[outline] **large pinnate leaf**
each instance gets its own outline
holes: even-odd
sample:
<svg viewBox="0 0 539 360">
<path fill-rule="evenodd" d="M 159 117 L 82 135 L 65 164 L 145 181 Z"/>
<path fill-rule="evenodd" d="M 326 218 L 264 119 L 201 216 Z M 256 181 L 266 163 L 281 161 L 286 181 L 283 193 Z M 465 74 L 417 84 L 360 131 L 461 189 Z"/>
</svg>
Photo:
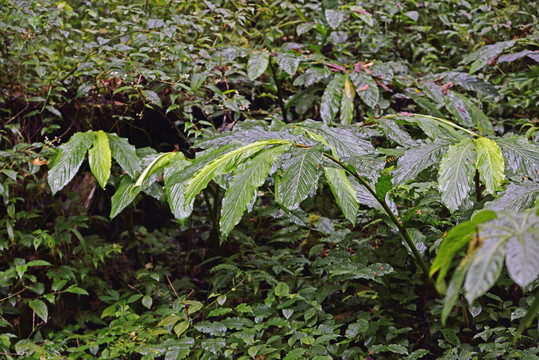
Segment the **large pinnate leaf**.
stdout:
<svg viewBox="0 0 539 360">
<path fill-rule="evenodd" d="M 280 68 L 290 75 L 293 76 L 296 72 L 300 62 L 300 58 L 296 55 L 294 53 L 290 52 L 291 53 L 279 53 L 275 58 L 276 63 L 278 64 Z"/>
<path fill-rule="evenodd" d="M 341 99 L 340 114 L 340 119 L 342 124 L 349 124 L 353 121 L 355 91 L 353 83 L 352 83 L 347 75 L 344 84 L 343 94 Z"/>
<path fill-rule="evenodd" d="M 475 157 L 474 146 L 474 142 L 470 139 L 466 138 L 457 144 L 450 146 L 448 150 L 443 157 L 440 166 L 438 175 L 439 187 L 441 194 L 442 202 L 452 211 L 456 211 L 463 203 L 471 189 L 473 179 L 475 171 L 474 164 Z"/>
<path fill-rule="evenodd" d="M 472 74 L 477 71 L 484 67 L 489 61 L 499 55 L 505 50 L 510 48 L 514 46 L 516 40 L 511 40 L 509 41 L 499 42 L 491 45 L 487 45 L 472 53 L 468 55 L 463 59 L 462 63 L 466 64 L 473 61 L 468 74 Z"/>
<path fill-rule="evenodd" d="M 93 131 L 89 131 L 82 133 L 75 133 L 67 143 L 60 146 L 54 162 L 48 173 L 48 182 L 53 194 L 57 192 L 70 182 L 75 175 L 84 160 L 86 153 L 94 141 L 95 137 Z"/>
<path fill-rule="evenodd" d="M 250 80 L 254 80 L 256 79 L 265 72 L 269 64 L 269 54 L 266 52 L 253 52 L 248 61 L 247 68 L 247 74 Z"/>
<path fill-rule="evenodd" d="M 409 149 L 399 158 L 397 167 L 395 170 L 392 180 L 394 184 L 403 184 L 410 180 L 415 179 L 420 172 L 429 167 L 440 162 L 448 147 L 448 144 L 441 142 L 436 142 L 428 144 L 424 144 L 419 147 Z"/>
<path fill-rule="evenodd" d="M 111 202 L 111 207 L 110 218 L 112 219 L 116 216 L 135 199 L 142 189 L 142 187 L 135 187 L 135 181 L 128 176 L 123 176 L 118 188 L 112 197 Z"/>
<path fill-rule="evenodd" d="M 355 72 L 350 74 L 350 78 L 355 87 L 356 92 L 366 105 L 372 108 L 378 103 L 379 95 L 379 91 L 378 87 L 376 83 L 371 76 L 365 73 L 359 73 Z"/>
<path fill-rule="evenodd" d="M 321 117 L 325 124 L 331 124 L 336 115 L 339 110 L 343 93 L 345 78 L 344 74 L 336 74 L 332 80 L 328 84 L 322 96 L 320 112 Z"/>
<path fill-rule="evenodd" d="M 510 175 L 518 175 L 523 176 L 537 180 L 539 180 L 539 149 L 525 138 L 520 136 L 512 136 L 514 137 L 502 138 L 497 138 L 494 140 L 500 148 L 504 158 L 506 171 Z"/>
<path fill-rule="evenodd" d="M 128 142 L 127 139 L 119 137 L 116 133 L 107 133 L 110 148 L 112 156 L 124 171 L 128 174 L 133 178 L 137 178 L 142 170 L 141 164 L 139 157 L 137 156 L 135 147 Z"/>
<path fill-rule="evenodd" d="M 207 163 L 204 167 L 197 171 L 194 175 L 188 182 L 185 191 L 185 202 L 190 203 L 195 197 L 199 193 L 203 190 L 214 177 L 231 172 L 237 168 L 243 162 L 266 146 L 284 144 L 290 143 L 285 140 L 273 139 L 275 140 L 264 140 L 255 142 L 228 152 Z"/>
<path fill-rule="evenodd" d="M 359 211 L 359 205 L 357 193 L 350 183 L 344 170 L 331 168 L 325 168 L 324 170 L 325 176 L 329 185 L 338 205 L 347 219 L 354 225 L 356 224 L 358 209 Z"/>
<path fill-rule="evenodd" d="M 500 186 L 504 178 L 504 160 L 501 154 L 501 152 L 497 144 L 488 138 L 481 137 L 476 139 L 475 140 L 476 162 L 476 167 L 480 174 L 485 185 L 485 192 L 491 194 L 495 194 L 495 190 Z"/>
<path fill-rule="evenodd" d="M 486 207 L 493 210 L 512 210 L 521 211 L 533 207 L 539 195 L 539 184 L 532 182 L 525 182 L 521 184 L 510 183 L 502 196 L 495 200 L 486 204 Z"/>
<path fill-rule="evenodd" d="M 101 130 L 94 132 L 95 138 L 93 146 L 89 151 L 89 163 L 92 174 L 93 174 L 102 188 L 104 189 L 110 177 L 111 171 L 111 150 L 109 144 L 109 139 L 106 133 Z"/>
<path fill-rule="evenodd" d="M 510 276 L 520 287 L 526 287 L 539 276 L 539 218 L 533 210 L 526 212 L 504 212 L 496 219 L 482 225 L 480 234 L 483 244 L 477 251 L 471 261 L 464 286 L 466 291 L 466 298 L 470 304 L 478 297 L 485 293 L 496 282 L 502 269 L 504 258 Z"/>
<path fill-rule="evenodd" d="M 277 160 L 282 154 L 290 148 L 291 144 L 284 144 L 275 146 L 271 148 L 260 152 L 250 161 L 235 171 L 237 173 L 234 177 L 229 187 L 226 191 L 223 199 L 222 206 L 220 224 L 221 233 L 226 237 L 230 232 L 239 222 L 248 206 L 256 195 L 256 189 L 264 183 L 271 168 L 273 162 Z"/>
<path fill-rule="evenodd" d="M 184 195 L 186 184 L 186 182 L 171 184 L 170 183 L 171 176 L 175 173 L 183 171 L 191 162 L 185 158 L 185 157 L 182 153 L 178 152 L 172 158 L 164 169 L 165 190 L 170 208 L 175 217 L 176 218 L 181 221 L 185 220 L 191 213 L 193 208 L 193 201 L 190 203 L 185 203 Z"/>
<path fill-rule="evenodd" d="M 322 150 L 319 146 L 310 148 L 297 148 L 290 152 L 291 157 L 283 161 L 283 166 L 284 170 L 280 180 L 276 185 L 276 200 L 286 208 L 290 210 L 297 209 L 301 203 L 317 185 L 319 174 L 318 168 L 322 160 Z"/>
</svg>

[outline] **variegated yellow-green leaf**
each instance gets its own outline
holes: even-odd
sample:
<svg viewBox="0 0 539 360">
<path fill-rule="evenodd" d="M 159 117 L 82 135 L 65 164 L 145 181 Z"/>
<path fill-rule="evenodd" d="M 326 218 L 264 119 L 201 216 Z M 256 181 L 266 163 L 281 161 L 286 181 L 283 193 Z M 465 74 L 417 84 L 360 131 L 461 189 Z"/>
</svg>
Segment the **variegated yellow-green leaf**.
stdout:
<svg viewBox="0 0 539 360">
<path fill-rule="evenodd" d="M 111 169 L 111 150 L 109 144 L 109 139 L 106 133 L 101 130 L 94 132 L 95 138 L 93 146 L 89 151 L 89 163 L 92 174 L 93 174 L 102 188 L 104 189 L 110 177 Z"/>
<path fill-rule="evenodd" d="M 344 84 L 343 94 L 342 96 L 340 110 L 340 118 L 342 124 L 349 124 L 352 122 L 354 113 L 354 105 L 355 91 L 353 83 L 352 83 L 347 75 Z"/>
<path fill-rule="evenodd" d="M 499 147 L 495 142 L 487 138 L 482 137 L 475 139 L 476 165 L 477 170 L 478 170 L 485 185 L 485 192 L 489 194 L 495 194 L 496 189 L 500 186 L 504 178 L 504 160 Z"/>
</svg>

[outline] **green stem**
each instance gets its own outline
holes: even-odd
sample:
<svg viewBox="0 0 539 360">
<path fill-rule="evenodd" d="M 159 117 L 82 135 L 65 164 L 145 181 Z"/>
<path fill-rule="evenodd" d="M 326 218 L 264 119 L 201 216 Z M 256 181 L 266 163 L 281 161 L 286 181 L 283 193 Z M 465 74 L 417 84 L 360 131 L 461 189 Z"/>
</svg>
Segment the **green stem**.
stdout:
<svg viewBox="0 0 539 360">
<path fill-rule="evenodd" d="M 522 319 L 513 340 L 513 344 L 517 344 L 516 343 L 525 329 L 529 327 L 539 312 L 539 291 L 537 291 L 535 295 L 535 299 L 525 315 Z"/>
<path fill-rule="evenodd" d="M 429 273 L 429 269 L 418 250 L 406 229 L 402 225 L 391 210 L 385 200 L 379 198 L 374 190 L 365 179 L 356 172 L 350 170 L 341 162 L 334 157 L 324 152 L 324 156 L 336 163 L 353 176 L 372 194 L 385 211 L 397 228 L 412 252 L 415 258 L 427 279 L 434 289 L 437 290 L 433 279 Z"/>
<path fill-rule="evenodd" d="M 481 137 L 480 135 L 474 132 L 460 126 L 452 122 L 445 119 L 440 118 L 428 115 L 418 114 L 414 114 L 414 116 L 419 116 L 433 120 L 463 131 L 474 137 Z M 389 115 L 382 118 L 386 119 L 392 118 L 400 116 L 402 116 L 397 114 L 395 115 Z"/>
</svg>

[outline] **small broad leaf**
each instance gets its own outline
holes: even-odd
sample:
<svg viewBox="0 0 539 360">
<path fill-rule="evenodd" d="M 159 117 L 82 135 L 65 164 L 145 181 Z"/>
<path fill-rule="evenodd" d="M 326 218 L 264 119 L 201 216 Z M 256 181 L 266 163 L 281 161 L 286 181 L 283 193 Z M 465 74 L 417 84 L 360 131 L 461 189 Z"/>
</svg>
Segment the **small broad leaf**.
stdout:
<svg viewBox="0 0 539 360">
<path fill-rule="evenodd" d="M 539 196 L 539 184 L 532 182 L 525 182 L 521 184 L 510 183 L 502 196 L 495 200 L 486 204 L 486 208 L 494 210 L 512 210 L 521 211 L 533 207 Z"/>
<path fill-rule="evenodd" d="M 145 97 L 151 104 L 156 105 L 161 108 L 162 108 L 162 104 L 161 100 L 159 96 L 156 92 L 149 90 L 144 90 L 143 93 Z"/>
<path fill-rule="evenodd" d="M 344 74 L 336 74 L 333 78 L 329 83 L 324 91 L 321 102 L 320 113 L 322 119 L 325 124 L 331 124 L 336 115 L 339 110 L 343 93 L 345 78 Z"/>
<path fill-rule="evenodd" d="M 287 352 L 286 356 L 282 359 L 285 360 L 294 360 L 298 359 L 303 358 L 303 354 L 307 351 L 306 350 L 301 348 L 297 348 Z"/>
<path fill-rule="evenodd" d="M 147 309 L 151 309 L 151 308 L 153 301 L 152 297 L 148 295 L 145 295 L 142 299 L 141 301 L 143 306 L 147 308 Z"/>
<path fill-rule="evenodd" d="M 161 320 L 157 325 L 158 327 L 161 326 L 165 326 L 163 327 L 169 326 L 176 323 L 177 322 L 181 319 L 181 317 L 175 314 L 171 314 Z"/>
<path fill-rule="evenodd" d="M 228 173 L 236 169 L 243 162 L 266 146 L 272 145 L 285 144 L 290 143 L 285 140 L 272 139 L 274 140 L 261 140 L 236 149 L 222 155 L 207 163 L 204 167 L 197 171 L 194 175 L 188 182 L 185 191 L 185 202 L 190 203 L 200 191 L 204 189 L 213 178 L 219 175 Z"/>
<path fill-rule="evenodd" d="M 346 219 L 347 219 L 355 226 L 357 218 L 357 214 L 359 209 L 359 203 L 357 197 L 357 193 L 348 179 L 345 171 L 340 169 L 324 168 L 324 172 L 328 183 L 339 207 L 342 211 Z"/>
<path fill-rule="evenodd" d="M 279 282 L 274 288 L 275 295 L 278 297 L 285 297 L 289 296 L 289 287 L 287 283 L 285 282 Z"/>
<path fill-rule="evenodd" d="M 474 143 L 471 139 L 467 138 L 457 144 L 450 146 L 448 150 L 443 157 L 440 166 L 438 175 L 439 187 L 441 194 L 442 202 L 447 206 L 450 211 L 456 211 L 462 205 L 464 200 L 468 198 L 468 194 L 472 187 L 472 183 L 475 172 L 474 166 L 475 155 L 473 147 Z"/>
<path fill-rule="evenodd" d="M 109 139 L 106 133 L 101 130 L 94 132 L 95 138 L 93 146 L 89 151 L 89 164 L 92 173 L 96 178 L 101 187 L 104 189 L 110 177 L 111 169 L 111 150 L 109 146 Z"/>
<path fill-rule="evenodd" d="M 513 136 L 513 137 L 493 139 L 499 147 L 503 155 L 506 172 L 509 172 L 509 175 L 518 175 L 523 176 L 537 180 L 539 180 L 539 150 L 536 145 L 532 144 L 525 138 L 521 136 Z"/>
<path fill-rule="evenodd" d="M 423 144 L 418 147 L 409 149 L 400 157 L 392 179 L 394 184 L 402 184 L 408 181 L 416 178 L 419 173 L 433 165 L 438 164 L 447 150 L 448 144 L 441 142 L 436 142 L 428 144 Z"/>
<path fill-rule="evenodd" d="M 476 139 L 475 138 L 476 163 L 476 167 L 480 174 L 485 185 L 485 192 L 491 194 L 495 194 L 495 190 L 500 186 L 504 178 L 504 160 L 501 154 L 501 152 L 497 144 L 488 138 L 481 137 Z"/>
<path fill-rule="evenodd" d="M 136 178 L 140 173 L 142 169 L 140 160 L 136 153 L 135 147 L 128 142 L 127 139 L 119 137 L 116 133 L 107 133 L 110 148 L 112 156 L 124 171 L 128 173 L 132 178 Z"/>
<path fill-rule="evenodd" d="M 352 122 L 354 113 L 354 103 L 355 91 L 353 83 L 350 80 L 347 75 L 345 79 L 343 93 L 341 101 L 340 112 L 341 115 L 340 118 L 342 124 L 349 124 Z"/>
<path fill-rule="evenodd" d="M 349 76 L 354 85 L 357 93 L 364 103 L 371 108 L 374 108 L 378 102 L 379 96 L 379 90 L 377 85 L 374 79 L 369 74 L 363 73 L 354 72 Z"/>
<path fill-rule="evenodd" d="M 292 52 L 284 53 L 279 53 L 275 58 L 276 63 L 278 64 L 281 69 L 291 76 L 295 74 L 300 63 L 300 58 Z"/>
<path fill-rule="evenodd" d="M 146 167 L 137 180 L 134 187 L 141 187 L 141 191 L 148 187 L 151 183 L 150 179 L 154 174 L 158 174 L 161 170 L 162 171 L 164 166 L 166 166 L 175 155 L 177 153 L 171 152 L 163 153 L 158 156 Z"/>
<path fill-rule="evenodd" d="M 206 79 L 207 78 L 207 74 L 201 73 L 195 73 L 191 78 L 190 87 L 193 93 L 197 93 L 203 83 Z"/>
<path fill-rule="evenodd" d="M 115 193 L 112 197 L 111 202 L 111 207 L 110 218 L 112 219 L 116 216 L 127 206 L 135 199 L 142 189 L 141 187 L 135 187 L 135 182 L 128 176 L 123 176 L 119 186 Z"/>
<path fill-rule="evenodd" d="M 48 318 L 48 310 L 47 306 L 44 301 L 38 299 L 34 299 L 29 302 L 29 304 L 30 308 L 34 310 L 37 315 L 45 322 L 47 322 Z"/>
<path fill-rule="evenodd" d="M 256 79 L 265 72 L 269 64 L 269 54 L 266 52 L 253 52 L 250 57 L 247 66 L 247 74 L 250 80 L 254 80 Z"/>
<path fill-rule="evenodd" d="M 344 20 L 346 16 L 346 12 L 339 10 L 328 9 L 326 10 L 325 11 L 325 17 L 328 24 L 332 29 L 337 29 L 339 26 Z"/>
<path fill-rule="evenodd" d="M 176 324 L 173 329 L 174 333 L 179 337 L 180 336 L 188 329 L 190 324 L 188 320 L 184 320 Z"/>
<path fill-rule="evenodd" d="M 189 203 L 185 203 L 184 195 L 186 184 L 186 182 L 173 184 L 170 184 L 170 180 L 172 175 L 181 171 L 191 163 L 182 153 L 177 152 L 164 169 L 165 190 L 170 208 L 176 219 L 183 221 L 190 215 L 193 209 L 193 202 Z"/>
<path fill-rule="evenodd" d="M 48 183 L 52 190 L 53 194 L 57 192 L 70 182 L 77 172 L 81 165 L 86 155 L 86 153 L 94 141 L 95 137 L 93 131 L 86 131 L 88 132 L 74 134 L 68 142 L 60 146 L 59 148 L 53 164 L 48 173 Z"/>
<path fill-rule="evenodd" d="M 296 148 L 290 152 L 290 158 L 283 161 L 283 166 L 284 170 L 280 180 L 276 185 L 276 201 L 289 210 L 293 210 L 298 208 L 300 203 L 306 198 L 312 190 L 316 187 L 319 175 L 318 168 L 322 160 L 322 150 L 319 146 L 310 148 Z"/>
<path fill-rule="evenodd" d="M 253 201 L 253 197 L 256 196 L 256 189 L 264 183 L 273 163 L 286 151 L 290 148 L 291 144 L 286 144 L 282 145 L 278 145 L 269 149 L 262 151 L 258 154 L 249 162 L 237 170 L 237 174 L 233 179 L 229 187 L 226 191 L 222 203 L 220 225 L 221 232 L 225 238 L 233 228 L 238 224 L 249 204 Z"/>
</svg>

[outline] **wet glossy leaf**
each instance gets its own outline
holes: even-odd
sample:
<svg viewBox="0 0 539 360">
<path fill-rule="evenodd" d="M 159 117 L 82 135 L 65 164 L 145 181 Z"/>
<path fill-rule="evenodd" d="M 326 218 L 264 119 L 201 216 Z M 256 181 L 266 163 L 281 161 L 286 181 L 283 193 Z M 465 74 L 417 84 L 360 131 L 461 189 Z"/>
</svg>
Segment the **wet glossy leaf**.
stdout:
<svg viewBox="0 0 539 360">
<path fill-rule="evenodd" d="M 86 153 L 94 141 L 95 137 L 93 131 L 86 131 L 88 132 L 74 134 L 68 142 L 60 146 L 52 167 L 49 169 L 47 181 L 52 190 L 53 194 L 61 190 L 64 186 L 68 184 L 75 175 L 80 167 L 86 155 Z"/>
<path fill-rule="evenodd" d="M 529 142 L 526 138 L 519 136 L 511 136 L 513 137 L 497 138 L 493 139 L 499 147 L 503 155 L 506 172 L 509 172 L 510 175 L 518 175 L 528 177 L 539 181 L 539 150 L 536 145 Z"/>
<path fill-rule="evenodd" d="M 498 95 L 497 89 L 490 83 L 482 79 L 470 75 L 466 73 L 458 72 L 446 72 L 439 75 L 443 76 L 445 81 L 452 81 L 456 85 L 462 86 L 465 90 L 475 91 L 479 92 L 485 95 L 494 96 Z M 497 61 L 500 62 L 500 60 Z"/>
<path fill-rule="evenodd" d="M 352 83 L 347 75 L 344 84 L 343 95 L 341 100 L 340 113 L 340 120 L 342 124 L 349 124 L 352 122 L 354 113 L 354 103 L 355 91 L 353 83 Z"/>
<path fill-rule="evenodd" d="M 172 158 L 165 168 L 164 171 L 165 191 L 171 212 L 174 214 L 175 218 L 181 221 L 185 220 L 191 213 L 193 208 L 193 202 L 189 203 L 185 203 L 184 192 L 185 192 L 186 182 L 170 184 L 170 180 L 173 174 L 183 171 L 185 167 L 189 166 L 191 162 L 185 158 L 183 154 L 178 152 Z"/>
<path fill-rule="evenodd" d="M 501 152 L 497 144 L 493 140 L 481 137 L 476 139 L 474 144 L 476 153 L 476 167 L 480 174 L 483 182 L 485 185 L 485 192 L 489 194 L 495 194 L 496 189 L 500 186 L 504 178 L 504 160 L 501 154 Z"/>
<path fill-rule="evenodd" d="M 378 102 L 379 96 L 379 91 L 378 87 L 376 83 L 371 76 L 365 73 L 352 72 L 350 75 L 350 78 L 355 87 L 356 92 L 366 105 L 373 109 Z"/>
<path fill-rule="evenodd" d="M 336 74 L 327 86 L 323 94 L 321 102 L 320 113 L 321 117 L 325 124 L 331 124 L 336 115 L 339 110 L 343 93 L 345 78 L 344 74 Z"/>
<path fill-rule="evenodd" d="M 346 12 L 339 10 L 328 9 L 326 10 L 325 11 L 325 17 L 327 22 L 332 29 L 337 29 L 339 26 L 344 20 L 346 16 Z"/>
<path fill-rule="evenodd" d="M 121 211 L 133 201 L 143 188 L 139 187 L 135 187 L 135 182 L 128 176 L 123 176 L 118 188 L 112 197 L 111 202 L 111 207 L 110 218 L 112 219 L 118 215 Z"/>
<path fill-rule="evenodd" d="M 93 146 L 89 151 L 89 163 L 92 174 L 93 174 L 102 188 L 104 189 L 110 176 L 111 170 L 111 150 L 109 146 L 109 140 L 106 133 L 101 130 L 94 132 L 95 138 Z"/>
<path fill-rule="evenodd" d="M 275 58 L 275 60 L 281 69 L 283 70 L 288 74 L 292 76 L 295 74 L 300 63 L 300 58 L 296 55 L 292 53 L 279 53 Z"/>
<path fill-rule="evenodd" d="M 325 168 L 324 171 L 326 179 L 335 198 L 338 205 L 346 218 L 354 225 L 356 224 L 358 209 L 359 211 L 359 203 L 357 197 L 357 193 L 352 186 L 344 170 L 329 168 Z"/>
<path fill-rule="evenodd" d="M 135 187 L 141 187 L 141 191 L 148 187 L 152 184 L 151 178 L 160 173 L 163 172 L 163 169 L 170 161 L 175 155 L 177 153 L 171 152 L 167 153 L 163 153 L 157 156 L 143 171 L 135 183 Z"/>
<path fill-rule="evenodd" d="M 472 183 L 475 172 L 474 163 L 475 160 L 474 143 L 471 139 L 466 138 L 457 144 L 450 146 L 448 150 L 443 157 L 440 166 L 438 175 L 439 189 L 441 193 L 442 201 L 451 211 L 455 211 L 462 205 L 464 200 L 468 198 L 468 194 L 472 187 Z"/>
<path fill-rule="evenodd" d="M 47 306 L 44 301 L 38 299 L 34 299 L 29 302 L 29 304 L 30 308 L 34 310 L 37 315 L 45 322 L 47 322 L 48 318 L 48 310 Z"/>
<path fill-rule="evenodd" d="M 398 160 L 397 166 L 394 172 L 392 180 L 394 184 L 403 184 L 410 180 L 416 179 L 417 175 L 422 171 L 430 167 L 431 166 L 439 163 L 446 152 L 448 148 L 448 144 L 443 142 L 435 142 L 428 144 L 424 144 L 418 147 L 408 149 Z"/>
<path fill-rule="evenodd" d="M 116 133 L 107 133 L 110 148 L 112 156 L 124 171 L 128 173 L 132 178 L 136 178 L 140 173 L 142 171 L 141 162 L 139 158 L 136 153 L 135 147 L 128 142 L 127 139 L 119 137 Z"/>
<path fill-rule="evenodd" d="M 472 53 L 466 56 L 461 62 L 465 64 L 473 62 L 468 73 L 472 74 L 485 66 L 491 58 L 493 58 L 501 54 L 503 51 L 512 47 L 516 44 L 515 40 L 511 40 L 509 41 L 499 42 L 491 45 L 487 45 Z"/>
<path fill-rule="evenodd" d="M 151 104 L 156 105 L 161 108 L 162 108 L 162 104 L 161 99 L 157 93 L 153 91 L 149 90 L 144 90 L 143 93 L 147 101 L 149 101 Z"/>
<path fill-rule="evenodd" d="M 247 74 L 250 80 L 254 80 L 256 79 L 265 72 L 269 64 L 269 54 L 266 52 L 253 52 L 250 57 L 247 66 Z"/>
<path fill-rule="evenodd" d="M 532 182 L 525 182 L 521 184 L 510 183 L 502 196 L 495 200 L 486 204 L 486 208 L 494 210 L 510 210 L 521 211 L 533 207 L 539 195 L 539 184 Z"/>
</svg>

